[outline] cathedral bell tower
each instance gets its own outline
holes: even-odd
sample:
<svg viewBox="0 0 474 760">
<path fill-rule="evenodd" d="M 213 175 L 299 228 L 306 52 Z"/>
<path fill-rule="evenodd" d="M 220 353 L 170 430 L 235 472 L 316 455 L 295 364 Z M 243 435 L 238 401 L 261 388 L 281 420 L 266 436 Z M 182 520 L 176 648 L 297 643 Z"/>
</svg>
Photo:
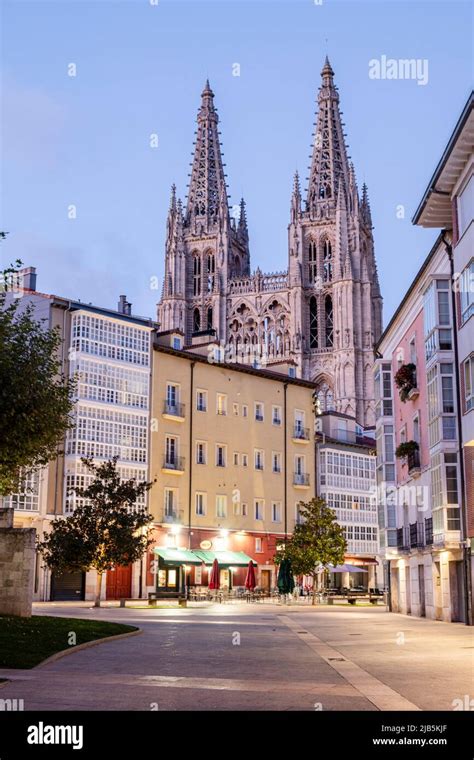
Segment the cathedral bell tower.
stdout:
<svg viewBox="0 0 474 760">
<path fill-rule="evenodd" d="M 311 162 L 306 199 L 303 208 L 298 177 L 293 190 L 289 231 L 289 284 L 292 290 L 296 318 L 301 325 L 302 341 L 300 358 L 303 376 L 316 382 L 322 410 L 335 410 L 355 417 L 363 425 L 375 425 L 372 371 L 374 344 L 381 332 L 381 299 L 375 262 L 370 209 L 366 186 L 360 203 L 353 166 L 348 159 L 339 104 L 339 94 L 334 82 L 334 72 L 326 56 L 321 76 Z"/>
<path fill-rule="evenodd" d="M 174 187 L 168 217 L 164 281 L 162 297 L 158 309 L 158 316 L 162 331 L 178 327 L 185 333 L 185 342 L 189 343 L 193 334 L 213 328 L 219 340 L 226 340 L 226 294 L 229 280 L 235 276 L 244 276 L 249 273 L 249 245 L 245 206 L 242 199 L 238 220 L 230 217 L 227 188 L 218 129 L 218 114 L 214 104 L 214 95 L 207 80 L 201 96 L 201 105 L 198 113 L 193 156 L 186 207 L 183 211 L 180 201 L 176 201 Z"/>
</svg>

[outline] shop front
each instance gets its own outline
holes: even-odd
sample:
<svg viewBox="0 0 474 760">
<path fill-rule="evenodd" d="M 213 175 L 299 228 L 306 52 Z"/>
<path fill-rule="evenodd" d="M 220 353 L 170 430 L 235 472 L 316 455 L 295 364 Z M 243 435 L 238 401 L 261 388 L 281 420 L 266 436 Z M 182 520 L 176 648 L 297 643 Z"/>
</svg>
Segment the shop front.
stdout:
<svg viewBox="0 0 474 760">
<path fill-rule="evenodd" d="M 152 570 L 156 580 L 156 590 L 157 594 L 166 597 L 180 596 L 186 593 L 186 589 L 189 584 L 189 578 L 192 567 L 202 567 L 202 560 L 189 550 L 177 548 L 165 547 L 155 547 L 154 552 L 156 558 Z"/>
</svg>

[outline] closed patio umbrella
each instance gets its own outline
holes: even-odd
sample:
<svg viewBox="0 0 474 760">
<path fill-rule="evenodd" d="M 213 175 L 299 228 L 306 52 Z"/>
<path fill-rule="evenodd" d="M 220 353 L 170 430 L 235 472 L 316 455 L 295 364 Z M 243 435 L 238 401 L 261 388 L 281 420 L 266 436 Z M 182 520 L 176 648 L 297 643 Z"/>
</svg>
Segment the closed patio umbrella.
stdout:
<svg viewBox="0 0 474 760">
<path fill-rule="evenodd" d="M 256 582 L 254 566 L 252 561 L 249 562 L 245 581 L 245 588 L 252 591 L 256 588 Z"/>
<path fill-rule="evenodd" d="M 280 594 L 287 594 L 291 593 L 294 589 L 294 581 L 290 561 L 287 559 L 283 559 L 280 565 L 277 583 Z"/>
<path fill-rule="evenodd" d="M 217 590 L 220 588 L 219 571 L 219 567 L 217 559 L 214 559 L 210 576 L 209 581 L 209 589 L 213 590 Z"/>
</svg>

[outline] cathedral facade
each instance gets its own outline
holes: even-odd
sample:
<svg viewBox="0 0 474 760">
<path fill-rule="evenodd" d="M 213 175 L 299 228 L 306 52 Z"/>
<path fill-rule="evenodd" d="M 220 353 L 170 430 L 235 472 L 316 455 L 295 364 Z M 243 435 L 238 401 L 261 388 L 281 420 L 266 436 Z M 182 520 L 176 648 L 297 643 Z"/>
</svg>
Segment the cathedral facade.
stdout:
<svg viewBox="0 0 474 760">
<path fill-rule="evenodd" d="M 294 177 L 288 229 L 288 268 L 273 274 L 251 269 L 246 210 L 243 199 L 237 217 L 230 214 L 213 91 L 207 82 L 202 94 L 187 202 L 184 207 L 173 188 L 168 216 L 163 289 L 157 315 L 162 330 L 181 329 L 187 345 L 200 333 L 212 331 L 231 359 L 277 370 L 290 365 L 297 376 L 317 383 L 321 410 L 333 410 L 355 417 L 360 426 L 374 426 L 373 347 L 382 332 L 382 302 L 375 259 L 371 214 L 366 185 L 359 195 L 352 163 L 348 159 L 333 71 L 327 57 L 322 70 L 308 188 L 303 200 L 298 174 Z"/>
</svg>

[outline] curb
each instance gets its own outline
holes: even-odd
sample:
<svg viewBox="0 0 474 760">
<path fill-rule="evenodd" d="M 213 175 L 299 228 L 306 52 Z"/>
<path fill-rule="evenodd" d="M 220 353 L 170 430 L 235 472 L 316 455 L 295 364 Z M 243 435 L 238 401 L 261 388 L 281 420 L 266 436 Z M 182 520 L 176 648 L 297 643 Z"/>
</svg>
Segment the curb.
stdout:
<svg viewBox="0 0 474 760">
<path fill-rule="evenodd" d="M 57 652 L 39 663 L 29 670 L 35 670 L 55 661 L 81 650 L 96 646 L 106 642 L 115 641 L 144 633 L 142 629 L 137 629 L 137 630 L 121 634 L 117 634 L 115 635 L 92 640 Z"/>
</svg>

